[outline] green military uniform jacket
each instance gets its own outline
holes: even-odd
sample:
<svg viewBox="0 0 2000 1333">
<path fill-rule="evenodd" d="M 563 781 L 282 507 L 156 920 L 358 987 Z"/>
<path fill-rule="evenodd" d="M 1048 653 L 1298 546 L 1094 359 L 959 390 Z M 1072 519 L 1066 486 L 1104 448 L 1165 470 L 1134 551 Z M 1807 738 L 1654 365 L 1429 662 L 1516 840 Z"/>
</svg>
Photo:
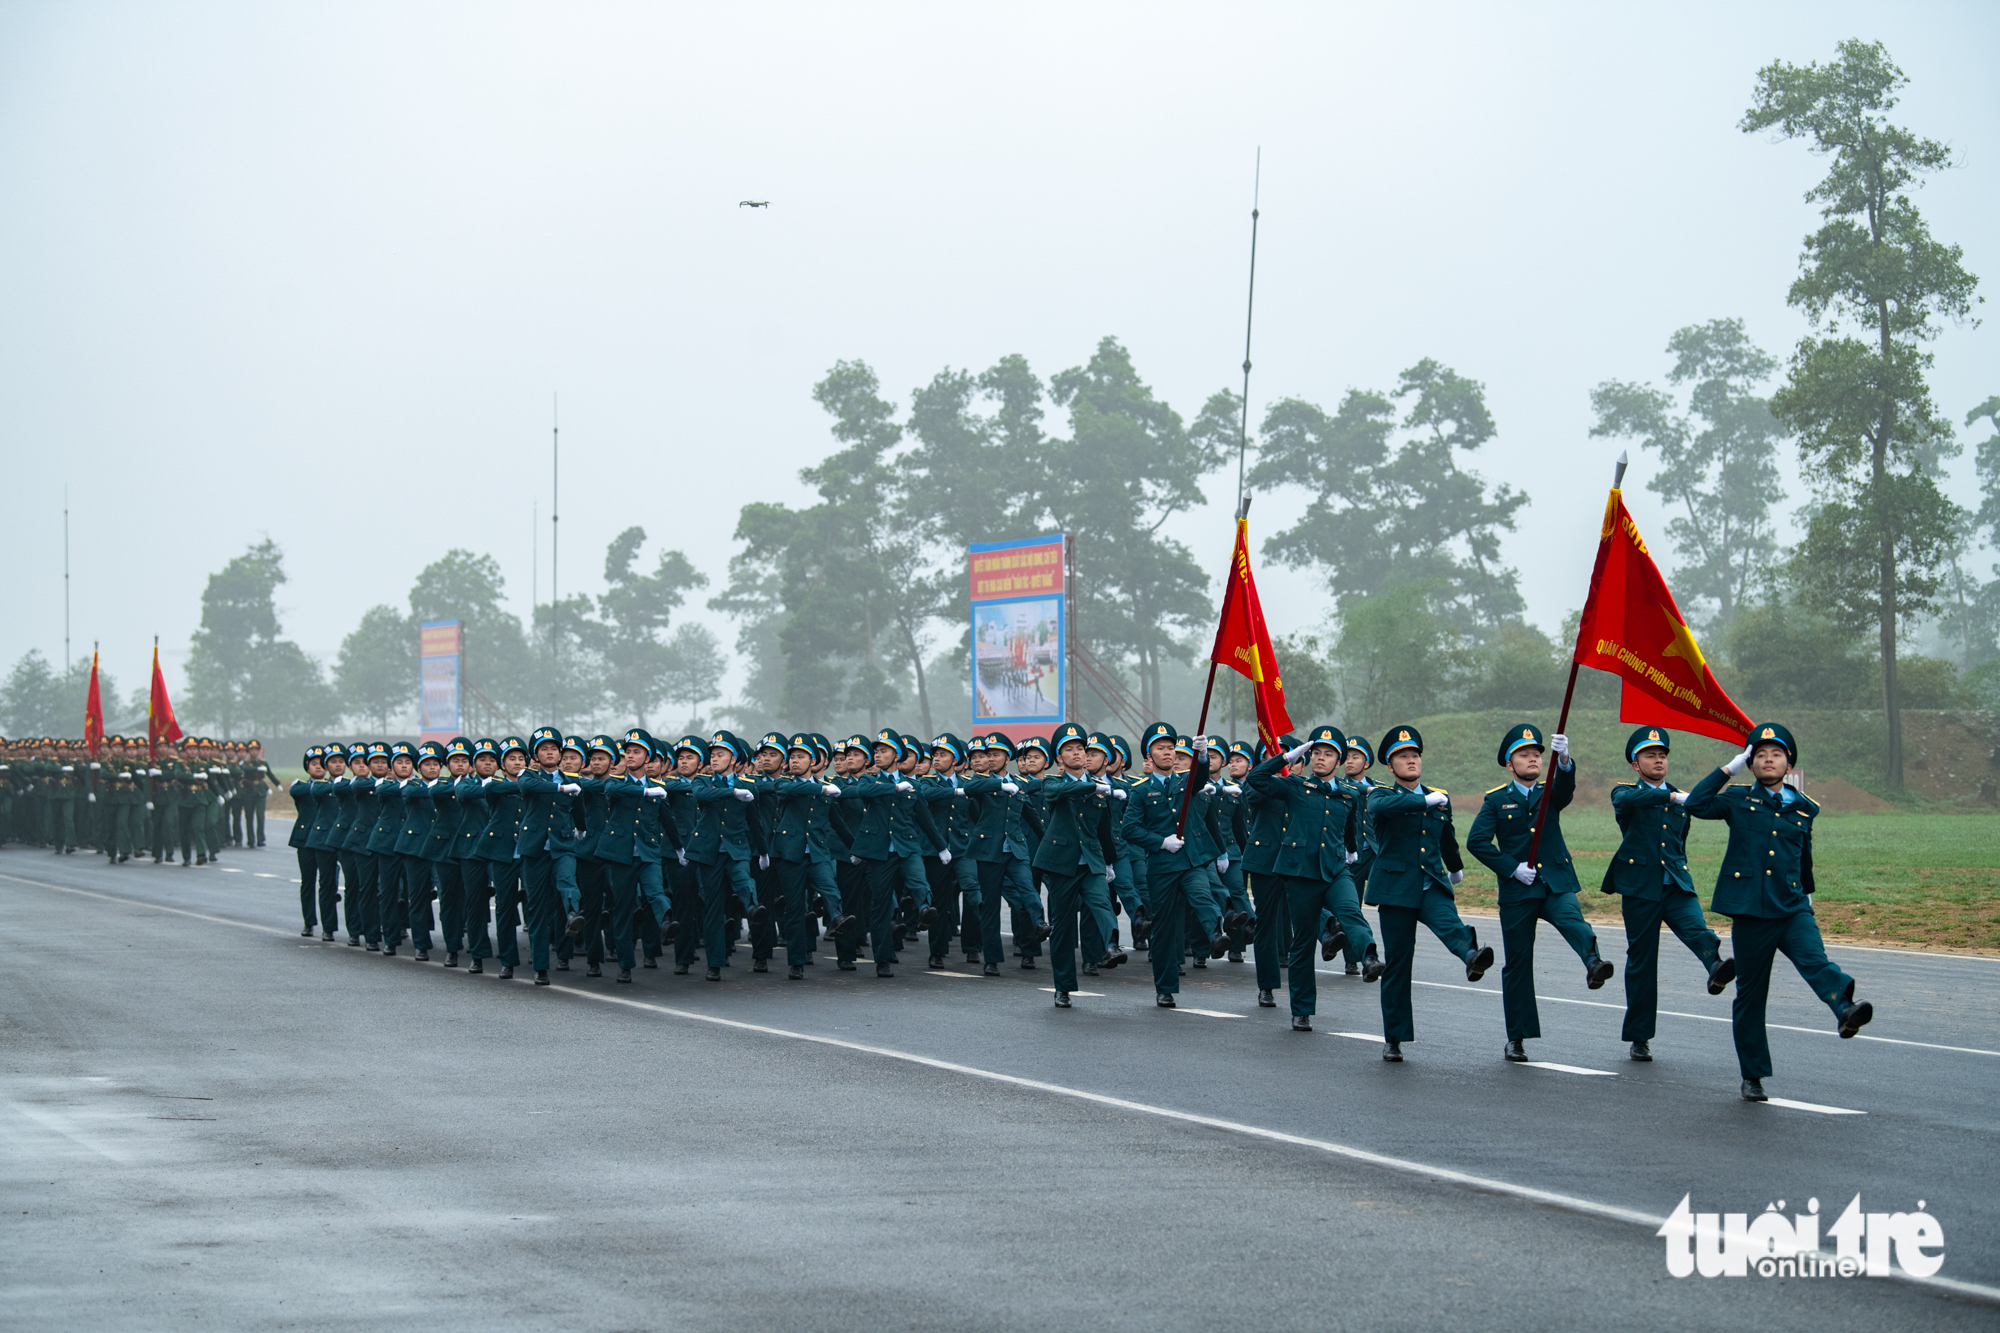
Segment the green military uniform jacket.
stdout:
<svg viewBox="0 0 2000 1333">
<path fill-rule="evenodd" d="M 1536 813 L 1543 798 L 1543 783 L 1538 781 L 1525 793 L 1512 781 L 1488 791 L 1465 839 L 1465 848 L 1499 877 L 1499 900 L 1502 904 L 1536 901 L 1555 894 L 1580 892 L 1580 884 L 1562 834 L 1559 814 L 1574 798 L 1577 772 L 1573 763 L 1564 768 L 1559 762 L 1549 799 L 1549 811 L 1540 836 L 1536 882 L 1524 885 L 1512 876 L 1528 855 Z"/>
<path fill-rule="evenodd" d="M 1726 822 L 1730 835 L 1712 901 L 1712 910 L 1724 916 L 1779 918 L 1811 910 L 1809 897 L 1814 891 L 1811 836 L 1818 805 L 1796 791 L 1790 804 L 1760 784 L 1727 787 L 1728 775 L 1720 767 L 1701 780 L 1690 793 L 1684 810 L 1692 817 Z"/>
<path fill-rule="evenodd" d="M 1380 846 L 1368 883 L 1366 901 L 1370 905 L 1417 909 L 1427 888 L 1451 894 L 1450 873 L 1463 869 L 1449 802 L 1433 807 L 1425 804 L 1424 796 L 1435 789 L 1421 785 L 1409 790 L 1399 785 L 1378 789 L 1371 800 Z"/>
<path fill-rule="evenodd" d="M 1601 891 L 1648 901 L 1660 900 L 1668 886 L 1694 891 L 1686 857 L 1686 839 L 1691 820 L 1684 806 L 1671 800 L 1676 789 L 1669 783 L 1656 787 L 1642 782 L 1620 783 L 1611 790 L 1612 807 L 1623 836 L 1600 885 Z"/>
<path fill-rule="evenodd" d="M 1062 774 L 1042 780 L 1039 788 L 1046 801 L 1047 814 L 1044 831 L 1031 863 L 1035 868 L 1061 874 L 1076 874 L 1086 870 L 1101 877 L 1107 863 L 1117 862 L 1117 847 L 1112 834 L 1111 799 L 1097 792 L 1097 780 L 1086 776 L 1071 777 Z"/>
<path fill-rule="evenodd" d="M 1251 790 L 1269 801 L 1281 804 L 1286 810 L 1282 840 L 1269 873 L 1330 884 L 1349 872 L 1346 853 L 1359 850 L 1359 814 L 1353 793 L 1337 780 L 1320 778 L 1311 774 L 1284 776 L 1285 759 L 1281 755 L 1261 762 L 1246 777 Z"/>
</svg>

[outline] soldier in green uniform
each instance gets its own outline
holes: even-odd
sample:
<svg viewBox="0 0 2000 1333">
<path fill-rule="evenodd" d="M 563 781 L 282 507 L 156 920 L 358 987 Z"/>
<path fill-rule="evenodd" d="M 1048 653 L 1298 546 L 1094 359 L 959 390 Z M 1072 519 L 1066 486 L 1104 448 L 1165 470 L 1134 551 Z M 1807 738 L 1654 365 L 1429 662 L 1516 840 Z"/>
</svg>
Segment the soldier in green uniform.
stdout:
<svg viewBox="0 0 2000 1333">
<path fill-rule="evenodd" d="M 1685 847 L 1690 818 L 1684 807 L 1688 797 L 1667 780 L 1671 737 L 1664 729 L 1642 725 L 1629 735 L 1624 754 L 1639 780 L 1614 786 L 1610 800 L 1623 837 L 1604 875 L 1600 891 L 1619 895 L 1628 944 L 1625 983 L 1627 1003 L 1621 1039 L 1630 1043 L 1630 1059 L 1651 1062 L 1650 1041 L 1656 1032 L 1660 928 L 1663 923 L 1700 959 L 1708 975 L 1708 994 L 1719 995 L 1736 974 L 1734 960 L 1720 958 L 1720 940 L 1707 925 L 1688 870 Z"/>
<path fill-rule="evenodd" d="M 324 748 L 316 745 L 306 748 L 301 759 L 305 775 L 291 784 L 290 793 L 297 813 L 288 843 L 295 851 L 300 877 L 300 903 L 303 922 L 302 937 L 310 938 L 314 935 L 321 917 L 321 896 L 319 886 L 320 863 L 317 853 L 308 846 L 318 809 L 314 785 L 325 777 Z"/>
<path fill-rule="evenodd" d="M 1361 847 L 1353 871 L 1357 893 L 1365 897 L 1368 878 L 1378 848 L 1372 804 L 1375 794 L 1385 786 L 1369 776 L 1375 761 L 1372 745 L 1365 737 L 1350 734 L 1347 738 L 1343 761 L 1343 780 L 1355 792 L 1361 823 Z M 1336 940 L 1335 935 L 1337 923 L 1329 921 L 1321 941 L 1321 958 L 1327 962 L 1344 952 L 1344 975 L 1359 975 L 1359 954 L 1343 938 Z"/>
<path fill-rule="evenodd" d="M 1346 744 L 1344 733 L 1325 725 L 1310 730 L 1306 740 L 1286 753 L 1263 761 L 1247 775 L 1251 789 L 1267 800 L 1284 805 L 1286 812 L 1282 842 L 1271 873 L 1283 887 L 1292 933 L 1287 971 L 1293 1031 L 1310 1032 L 1317 991 L 1313 957 L 1323 913 L 1332 913 L 1348 940 L 1354 941 L 1367 960 L 1366 980 L 1378 982 L 1384 970 L 1353 884 L 1350 868 L 1358 859 L 1360 817 L 1353 790 L 1337 780 Z M 1310 756 L 1310 766 L 1304 774 L 1288 777 L 1281 770 Z"/>
<path fill-rule="evenodd" d="M 1378 908 L 1384 952 L 1381 999 L 1385 1036 L 1384 1061 L 1403 1062 L 1402 1043 L 1415 1039 L 1411 987 L 1417 925 L 1422 922 L 1465 965 L 1467 982 L 1478 982 L 1495 960 L 1491 946 L 1479 946 L 1475 931 L 1462 923 L 1451 888 L 1463 878 L 1448 792 L 1421 784 L 1423 741 L 1418 729 L 1407 725 L 1390 728 L 1378 749 L 1396 781 L 1371 799 L 1380 847 L 1369 880 L 1366 902 Z"/>
<path fill-rule="evenodd" d="M 1243 775 L 1246 781 L 1241 807 L 1244 821 L 1244 874 L 1256 912 L 1253 941 L 1259 1007 L 1275 1008 L 1275 991 L 1282 982 L 1284 961 L 1290 949 L 1290 918 L 1286 908 L 1286 883 L 1275 867 L 1284 844 L 1289 803 L 1246 782 L 1256 768 L 1254 764 Z M 1296 736 L 1286 735 L 1280 743 L 1288 751 L 1300 744 Z"/>
<path fill-rule="evenodd" d="M 1487 792 L 1465 840 L 1466 849 L 1496 874 L 1504 945 L 1503 1002 L 1507 1039 L 1502 1056 L 1511 1062 L 1527 1062 L 1524 1040 L 1541 1037 L 1533 971 L 1535 939 L 1540 920 L 1553 925 L 1583 961 L 1588 989 L 1600 989 L 1613 974 L 1614 968 L 1600 957 L 1595 935 L 1576 903 L 1580 886 L 1562 834 L 1560 813 L 1574 798 L 1576 775 L 1566 736 L 1558 734 L 1548 742 L 1557 755 L 1557 770 L 1551 784 L 1535 864 L 1528 863 L 1537 813 L 1543 806 L 1543 734 L 1530 724 L 1519 724 L 1502 736 L 1496 763 L 1510 771 L 1510 781 Z"/>
<path fill-rule="evenodd" d="M 1141 743 L 1154 771 L 1146 780 L 1129 789 L 1118 837 L 1136 854 L 1147 859 L 1148 913 L 1152 926 L 1149 955 L 1153 969 L 1157 1007 L 1176 1008 L 1183 935 L 1193 893 L 1207 894 L 1206 867 L 1221 855 L 1221 835 L 1214 823 L 1214 811 L 1205 801 L 1189 800 L 1185 832 L 1179 824 L 1188 786 L 1206 786 L 1210 759 L 1205 736 L 1190 746 L 1190 766 L 1185 773 L 1174 771 L 1179 736 L 1167 723 L 1154 722 L 1142 734 Z M 1197 955 L 1205 950 L 1217 957 L 1226 949 L 1228 936 L 1219 932 L 1207 941 L 1197 941 Z"/>
<path fill-rule="evenodd" d="M 1049 946 L 1056 1008 L 1072 1008 L 1071 994 L 1076 990 L 1080 916 L 1086 912 L 1097 919 L 1100 937 L 1107 941 L 1115 928 L 1109 906 L 1107 870 L 1115 877 L 1116 851 L 1112 831 L 1110 782 L 1088 776 L 1085 770 L 1089 734 L 1079 725 L 1070 721 L 1057 728 L 1051 740 L 1057 755 L 1057 772 L 1039 784 L 1049 814 L 1033 863 L 1049 887 L 1048 910 L 1053 929 Z"/>
<path fill-rule="evenodd" d="M 1836 1019 L 1839 1037 L 1851 1038 L 1873 1018 L 1872 1003 L 1852 999 L 1856 983 L 1828 959 L 1809 897 L 1814 891 L 1811 827 L 1819 809 L 1812 800 L 1783 781 L 1797 761 L 1797 745 L 1786 727 L 1771 722 L 1753 727 L 1749 747 L 1706 777 L 1689 793 L 1685 808 L 1691 817 L 1726 822 L 1730 834 L 1710 908 L 1732 920 L 1731 942 L 1738 973 L 1732 1025 L 1745 1101 L 1769 1100 L 1761 1081 L 1773 1073 L 1764 1016 L 1775 955 L 1782 950 Z M 1728 786 L 1728 779 L 1748 765 L 1756 782 L 1747 787 Z"/>
<path fill-rule="evenodd" d="M 241 801 L 243 813 L 243 841 L 246 846 L 265 847 L 266 815 L 269 790 L 277 784 L 276 776 L 264 757 L 260 742 L 254 739 L 248 743 L 241 769 Z"/>
</svg>

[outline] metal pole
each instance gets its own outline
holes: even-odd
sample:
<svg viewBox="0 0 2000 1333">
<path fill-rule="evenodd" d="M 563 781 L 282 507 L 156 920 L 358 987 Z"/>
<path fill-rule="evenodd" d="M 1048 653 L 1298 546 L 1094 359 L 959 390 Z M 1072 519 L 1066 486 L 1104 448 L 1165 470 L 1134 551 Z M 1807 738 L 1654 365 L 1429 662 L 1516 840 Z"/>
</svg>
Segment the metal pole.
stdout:
<svg viewBox="0 0 2000 1333">
<path fill-rule="evenodd" d="M 560 606 L 559 589 L 559 395 L 552 393 L 552 548 L 550 660 L 551 717 L 555 715 L 556 694 L 555 669 L 559 631 L 557 620 Z"/>
<path fill-rule="evenodd" d="M 1244 505 L 1247 452 L 1247 424 L 1251 362 L 1251 341 L 1254 319 L 1254 293 L 1257 232 L 1260 215 L 1261 151 L 1261 146 L 1257 151 L 1255 174 L 1253 178 L 1253 202 L 1248 293 L 1246 308 L 1245 354 L 1242 365 L 1243 385 L 1239 431 L 1239 471 L 1237 497 L 1237 511 L 1240 518 Z M 1237 676 L 1233 671 L 1229 683 L 1229 730 L 1232 741 L 1237 729 Z"/>
<path fill-rule="evenodd" d="M 67 503 L 67 484 L 64 489 L 63 529 L 64 548 L 64 596 L 65 642 L 63 661 L 65 679 L 71 671 L 71 623 L 70 600 L 69 533 L 69 513 Z"/>
</svg>

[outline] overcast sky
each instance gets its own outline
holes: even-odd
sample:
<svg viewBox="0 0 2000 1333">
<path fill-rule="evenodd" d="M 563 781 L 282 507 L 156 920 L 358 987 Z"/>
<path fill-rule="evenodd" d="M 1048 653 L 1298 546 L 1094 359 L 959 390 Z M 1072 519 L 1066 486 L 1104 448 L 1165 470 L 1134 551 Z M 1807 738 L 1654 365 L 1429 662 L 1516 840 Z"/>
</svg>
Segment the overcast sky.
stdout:
<svg viewBox="0 0 2000 1333">
<path fill-rule="evenodd" d="M 1727 315 L 1782 354 L 1805 328 L 1783 299 L 1814 216 L 1801 197 L 1825 165 L 1805 149 L 1736 130 L 1762 63 L 1828 59 L 1849 35 L 1883 40 L 1912 81 L 1896 119 L 1955 147 L 1960 165 L 1920 194 L 1933 229 L 2000 291 L 2000 5 L 1966 4 L 961 6 L 100 4 L 11 2 L 0 10 L 0 455 L 7 519 L 0 669 L 31 647 L 62 654 L 64 485 L 69 487 L 73 651 L 99 641 L 125 688 L 141 682 L 154 633 L 176 687 L 207 575 L 266 533 L 285 550 L 284 630 L 325 662 L 369 604 L 403 604 L 414 573 L 454 545 L 496 554 L 525 615 L 536 558 L 547 598 L 550 395 L 562 399 L 563 590 L 596 590 L 608 536 L 638 522 L 722 583 L 743 503 L 807 498 L 795 475 L 830 444 L 810 387 L 837 358 L 866 359 L 899 402 L 944 365 L 977 369 L 1018 351 L 1046 378 L 1116 334 L 1157 392 L 1186 416 L 1239 377 L 1253 158 L 1264 153 L 1253 406 L 1380 386 L 1426 355 L 1485 383 L 1500 433 L 1475 466 L 1534 497 L 1504 553 L 1520 570 L 1531 619 L 1552 630 L 1581 602 L 1615 445 L 1589 439 L 1589 388 L 1609 377 L 1661 380 L 1673 329 Z M 2000 387 L 2000 307 L 1982 328 L 1950 328 L 1936 344 L 1936 401 L 1952 421 Z M 1226 560 L 1233 473 L 1174 532 L 1219 572 Z M 1328 599 L 1310 578 L 1261 572 L 1274 629 L 1317 625 Z M 1641 456 L 1627 491 L 1643 530 L 1665 534 Z M 1274 492 L 1253 509 L 1253 537 L 1290 522 L 1301 498 Z M 1969 449 L 1952 493 L 1973 497 Z"/>
</svg>

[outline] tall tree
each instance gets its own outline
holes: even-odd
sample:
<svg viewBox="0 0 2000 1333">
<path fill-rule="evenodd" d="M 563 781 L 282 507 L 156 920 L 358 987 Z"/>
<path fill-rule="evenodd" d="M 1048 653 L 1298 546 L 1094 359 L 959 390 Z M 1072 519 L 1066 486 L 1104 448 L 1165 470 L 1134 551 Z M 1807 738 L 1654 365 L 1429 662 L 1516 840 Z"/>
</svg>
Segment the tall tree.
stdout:
<svg viewBox="0 0 2000 1333">
<path fill-rule="evenodd" d="M 1936 242 L 1908 193 L 1952 162 L 1951 150 L 1885 119 L 1907 81 L 1881 44 L 1848 40 L 1831 65 L 1773 63 L 1760 70 L 1753 103 L 1739 125 L 1744 132 L 1773 131 L 1830 157 L 1829 173 L 1804 196 L 1819 205 L 1823 225 L 1808 237 L 1788 300 L 1824 332 L 1802 338 L 1791 359 L 1787 383 L 1772 397 L 1772 410 L 1796 435 L 1808 476 L 1819 488 L 1794 565 L 1805 600 L 1855 629 L 1871 622 L 1877 633 L 1887 727 L 1885 778 L 1893 789 L 1903 786 L 1903 751 L 1896 667 L 1899 621 L 1934 610 L 1957 513 L 1930 475 L 1936 460 L 1956 451 L 1950 426 L 1933 405 L 1926 379 L 1940 318 L 1966 319 L 1979 299 L 1959 247 Z M 1847 322 L 1868 336 L 1844 334 Z"/>
<path fill-rule="evenodd" d="M 212 722 L 225 738 L 237 736 L 252 717 L 251 696 L 257 693 L 260 709 L 269 716 L 273 692 L 258 689 L 255 674 L 276 661 L 290 671 L 304 655 L 294 645 L 282 644 L 274 597 L 276 588 L 286 580 L 281 551 L 268 537 L 235 558 L 208 579 L 203 593 L 201 626 L 192 637 L 188 668 L 187 716 Z"/>
<path fill-rule="evenodd" d="M 9 737 L 67 736 L 72 729 L 80 734 L 82 713 L 78 708 L 73 727 L 66 726 L 65 694 L 62 683 L 40 650 L 30 649 L 15 662 L 4 684 L 0 684 L 0 726 Z"/>
<path fill-rule="evenodd" d="M 1740 319 L 1717 319 L 1675 331 L 1666 349 L 1674 359 L 1667 381 L 1676 386 L 1691 384 L 1685 412 L 1672 395 L 1646 384 L 1609 380 L 1592 390 L 1593 437 L 1634 438 L 1658 456 L 1661 465 L 1646 487 L 1678 509 L 1667 529 L 1682 559 L 1671 577 L 1683 606 L 1707 613 L 1705 629 L 1724 632 L 1757 578 L 1775 562 L 1777 543 L 1770 509 L 1782 497 L 1775 457 L 1785 429 L 1753 389 L 1774 374 L 1779 363 L 1749 340 Z"/>
<path fill-rule="evenodd" d="M 726 660 L 719 641 L 707 627 L 695 622 L 682 622 L 666 645 L 661 678 L 661 697 L 685 705 L 689 729 L 697 727 L 702 704 L 719 693 Z"/>
<path fill-rule="evenodd" d="M 641 573 L 636 567 L 637 556 L 647 537 L 644 528 L 634 525 L 614 537 L 607 549 L 604 568 L 607 591 L 596 599 L 602 620 L 592 629 L 604 667 L 604 683 L 611 700 L 644 727 L 653 704 L 668 696 L 665 677 L 670 657 L 669 644 L 662 639 L 672 615 L 692 589 L 707 585 L 708 580 L 677 550 L 661 552 L 651 573 Z"/>
<path fill-rule="evenodd" d="M 420 688 L 416 632 L 413 621 L 389 605 L 376 605 L 364 613 L 358 625 L 342 640 L 334 670 L 334 683 L 340 710 L 350 721 L 369 726 L 378 736 L 388 733 L 392 722 L 417 704 Z"/>
<path fill-rule="evenodd" d="M 1497 434 L 1481 385 L 1428 357 L 1403 372 L 1391 393 L 1350 390 L 1331 416 L 1313 404 L 1287 399 L 1270 408 L 1260 431 L 1257 462 L 1247 479 L 1253 488 L 1295 484 L 1312 496 L 1298 524 L 1267 539 L 1266 554 L 1289 567 L 1320 569 L 1343 611 L 1349 598 L 1370 597 L 1407 584 L 1422 584 L 1434 609 L 1461 633 L 1482 639 L 1521 615 L 1517 571 L 1501 563 L 1498 544 L 1530 497 L 1505 483 L 1490 491 L 1482 476 L 1461 466 L 1460 455 L 1476 451 Z"/>
</svg>

